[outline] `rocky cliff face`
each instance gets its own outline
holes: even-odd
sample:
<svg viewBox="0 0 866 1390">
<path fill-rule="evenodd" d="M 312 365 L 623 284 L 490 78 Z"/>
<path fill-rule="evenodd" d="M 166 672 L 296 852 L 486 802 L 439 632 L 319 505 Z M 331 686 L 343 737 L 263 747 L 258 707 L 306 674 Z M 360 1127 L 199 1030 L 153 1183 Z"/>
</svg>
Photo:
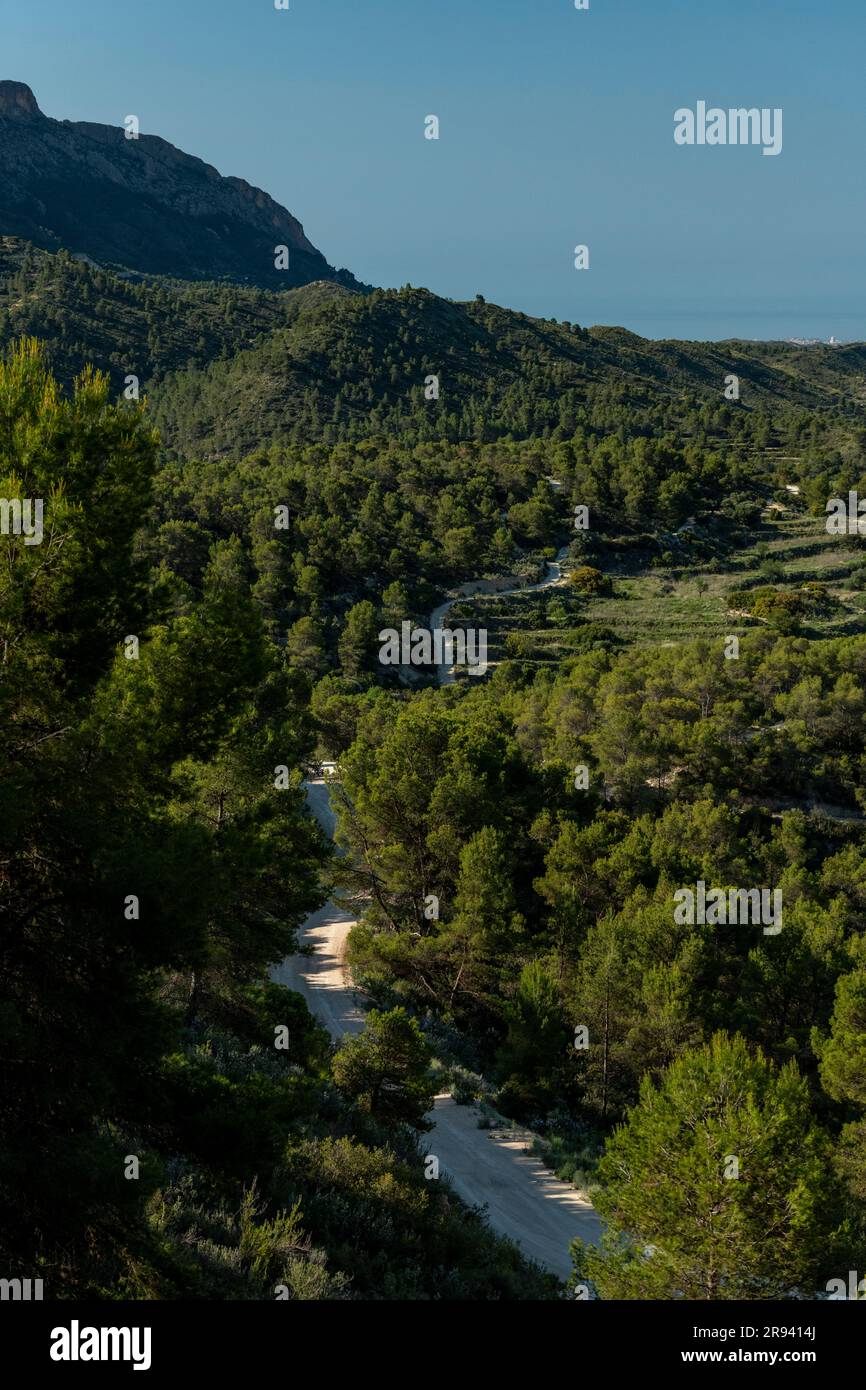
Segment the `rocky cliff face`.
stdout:
<svg viewBox="0 0 866 1390">
<path fill-rule="evenodd" d="M 147 274 L 171 275 L 187 279 L 225 279 L 279 290 L 328 278 L 352 286 L 357 283 L 348 271 L 335 271 L 306 237 L 300 222 L 266 193 L 237 178 L 221 176 L 215 168 L 150 134 L 129 140 L 123 128 L 83 122 L 56 121 L 43 115 L 29 86 L 5 80 L 0 83 L 0 234 L 19 236 L 49 250 L 63 248 L 102 263 Z M 289 270 L 274 268 L 276 246 L 289 247 Z"/>
</svg>

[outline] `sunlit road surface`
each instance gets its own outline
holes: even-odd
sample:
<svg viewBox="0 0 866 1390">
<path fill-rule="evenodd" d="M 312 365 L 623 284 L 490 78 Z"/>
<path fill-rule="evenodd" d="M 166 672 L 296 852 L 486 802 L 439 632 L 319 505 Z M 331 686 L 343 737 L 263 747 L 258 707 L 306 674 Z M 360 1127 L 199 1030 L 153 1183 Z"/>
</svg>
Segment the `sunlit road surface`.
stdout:
<svg viewBox="0 0 866 1390">
<path fill-rule="evenodd" d="M 602 1225 L 588 1199 L 555 1175 L 527 1151 L 528 1137 L 518 1129 L 486 1130 L 478 1128 L 479 1112 L 473 1107 L 457 1105 L 450 1095 L 439 1095 L 435 1101 L 435 1128 L 425 1140 L 425 1152 L 436 1155 L 463 1200 L 471 1205 L 485 1206 L 492 1228 L 516 1241 L 525 1253 L 564 1279 L 572 1272 L 568 1249 L 570 1241 L 577 1235 L 590 1244 L 599 1241 Z"/>
</svg>

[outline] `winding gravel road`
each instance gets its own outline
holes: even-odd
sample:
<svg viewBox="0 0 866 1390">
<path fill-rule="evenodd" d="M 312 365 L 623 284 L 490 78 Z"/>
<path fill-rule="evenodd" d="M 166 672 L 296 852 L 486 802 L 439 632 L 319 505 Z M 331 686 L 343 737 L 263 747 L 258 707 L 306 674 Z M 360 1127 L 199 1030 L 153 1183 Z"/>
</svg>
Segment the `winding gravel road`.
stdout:
<svg viewBox="0 0 866 1390">
<path fill-rule="evenodd" d="M 588 1199 L 560 1180 L 527 1151 L 531 1136 L 519 1128 L 479 1130 L 476 1108 L 457 1105 L 449 1094 L 435 1097 L 434 1126 L 425 1139 L 426 1152 L 436 1156 L 460 1197 L 471 1206 L 485 1207 L 492 1228 L 517 1242 L 526 1254 L 564 1279 L 571 1273 L 568 1245 L 576 1235 L 593 1244 L 600 1238 L 601 1223 Z M 273 979 L 301 993 L 334 1040 L 363 1030 L 362 996 L 354 990 L 345 960 L 346 943 L 354 919 L 333 900 L 308 918 L 301 932 L 301 944 L 313 946 L 312 956 L 292 955 L 271 973 Z M 323 778 L 305 782 L 308 804 L 325 833 L 333 839 L 336 819 Z"/>
<path fill-rule="evenodd" d="M 517 584 L 501 589 L 496 588 L 491 581 L 480 580 L 470 581 L 460 587 L 455 594 L 433 610 L 430 619 L 430 631 L 435 631 L 443 628 L 445 619 L 451 607 L 465 597 L 487 595 L 500 598 L 537 592 L 563 583 L 562 563 L 570 548 L 566 546 L 561 548 L 554 561 L 548 562 L 545 577 L 535 584 Z M 455 678 L 454 668 L 449 666 L 447 662 L 437 664 L 437 685 L 453 684 Z"/>
</svg>

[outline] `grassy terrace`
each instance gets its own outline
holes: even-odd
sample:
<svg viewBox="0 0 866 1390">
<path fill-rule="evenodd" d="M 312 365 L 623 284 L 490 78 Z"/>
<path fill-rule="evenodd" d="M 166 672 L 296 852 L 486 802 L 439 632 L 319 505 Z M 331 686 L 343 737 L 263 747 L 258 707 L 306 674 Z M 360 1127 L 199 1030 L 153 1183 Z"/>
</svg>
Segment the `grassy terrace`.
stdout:
<svg viewBox="0 0 866 1390">
<path fill-rule="evenodd" d="M 761 625 L 763 620 L 731 611 L 730 592 L 770 585 L 791 594 L 812 581 L 826 586 L 828 600 L 802 620 L 800 631 L 813 639 L 866 631 L 866 543 L 828 535 L 823 520 L 792 509 L 765 511 L 761 529 L 744 548 L 717 559 L 709 566 L 689 568 L 684 564 L 666 569 L 629 561 L 605 570 L 613 586 L 609 595 L 585 599 L 571 592 L 567 583 L 538 594 L 474 597 L 462 601 L 450 612 L 451 623 L 487 627 L 489 660 L 494 663 L 509 657 L 555 663 L 613 636 L 622 644 L 678 643 L 695 637 L 721 637 Z"/>
</svg>

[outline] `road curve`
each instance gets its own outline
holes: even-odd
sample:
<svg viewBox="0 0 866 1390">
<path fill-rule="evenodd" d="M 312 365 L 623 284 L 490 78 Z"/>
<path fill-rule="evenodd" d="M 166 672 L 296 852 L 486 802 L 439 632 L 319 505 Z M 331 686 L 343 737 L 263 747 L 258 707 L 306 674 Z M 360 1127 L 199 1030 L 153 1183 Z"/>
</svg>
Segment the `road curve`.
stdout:
<svg viewBox="0 0 866 1390">
<path fill-rule="evenodd" d="M 347 938 L 354 920 L 335 903 L 330 901 L 306 920 L 301 933 L 302 944 L 313 947 L 313 955 L 296 955 L 288 958 L 271 972 L 271 979 L 302 994 L 310 1010 L 336 1041 L 348 1034 L 361 1033 L 364 1025 L 364 1012 L 352 987 L 345 960 Z"/>
<path fill-rule="evenodd" d="M 434 632 L 443 628 L 445 619 L 452 606 L 464 597 L 488 595 L 492 597 L 505 597 L 535 593 L 563 583 L 562 563 L 570 548 L 566 546 L 560 549 L 555 560 L 547 563 L 545 578 L 534 584 L 515 584 L 511 587 L 503 589 L 493 587 L 491 581 L 477 580 L 466 583 L 450 598 L 433 610 L 430 617 L 430 630 Z M 454 668 L 445 661 L 437 664 L 437 685 L 453 684 L 455 678 Z"/>
<path fill-rule="evenodd" d="M 345 958 L 348 935 L 356 920 L 332 899 L 306 919 L 299 935 L 300 944 L 313 948 L 311 955 L 299 954 L 289 957 L 271 971 L 271 979 L 302 994 L 310 1010 L 337 1041 L 347 1034 L 358 1034 L 364 1027 L 364 1015 L 359 995 L 353 988 Z M 327 837 L 333 840 L 336 827 L 336 816 L 330 804 L 326 782 L 321 777 L 304 782 L 307 804 Z"/>
<path fill-rule="evenodd" d="M 559 1179 L 527 1151 L 532 1136 L 518 1128 L 480 1129 L 476 1107 L 457 1105 L 449 1094 L 435 1098 L 433 1128 L 425 1138 L 425 1153 L 436 1156 L 459 1196 L 469 1205 L 484 1207 L 493 1230 L 515 1241 L 527 1255 L 564 1279 L 571 1273 L 568 1245 L 576 1235 L 593 1244 L 601 1237 L 601 1223 L 588 1199 Z M 302 994 L 311 1010 L 335 1040 L 363 1030 L 362 996 L 354 990 L 345 960 L 346 944 L 354 918 L 332 900 L 308 918 L 300 933 L 301 944 L 313 946 L 313 955 L 293 955 L 271 972 L 271 978 Z M 327 783 L 319 777 L 305 782 L 308 804 L 325 833 L 333 839 L 336 818 L 329 802 Z"/>
</svg>

